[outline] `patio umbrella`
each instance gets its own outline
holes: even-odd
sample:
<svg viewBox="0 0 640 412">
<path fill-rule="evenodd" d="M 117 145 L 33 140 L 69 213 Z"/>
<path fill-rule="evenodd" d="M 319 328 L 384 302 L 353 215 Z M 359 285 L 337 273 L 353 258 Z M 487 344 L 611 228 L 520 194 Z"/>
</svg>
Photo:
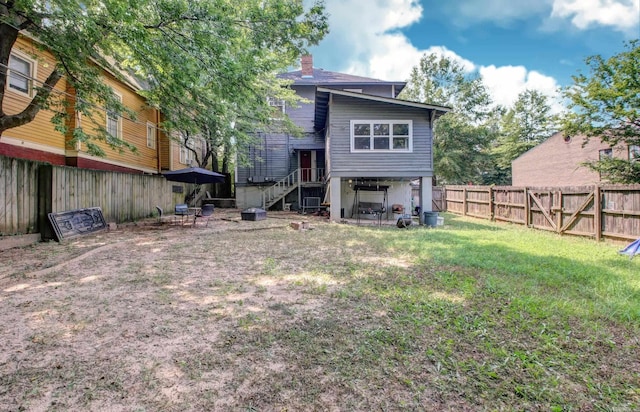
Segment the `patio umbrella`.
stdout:
<svg viewBox="0 0 640 412">
<path fill-rule="evenodd" d="M 212 183 L 222 183 L 225 179 L 224 175 L 212 171 L 197 167 L 188 168 L 172 171 L 164 172 L 163 175 L 167 180 L 171 181 L 194 184 L 198 185 Z"/>
<path fill-rule="evenodd" d="M 621 254 L 629 255 L 630 259 L 632 259 L 635 255 L 640 254 L 640 238 L 630 244 L 623 249 L 618 252 Z"/>
</svg>

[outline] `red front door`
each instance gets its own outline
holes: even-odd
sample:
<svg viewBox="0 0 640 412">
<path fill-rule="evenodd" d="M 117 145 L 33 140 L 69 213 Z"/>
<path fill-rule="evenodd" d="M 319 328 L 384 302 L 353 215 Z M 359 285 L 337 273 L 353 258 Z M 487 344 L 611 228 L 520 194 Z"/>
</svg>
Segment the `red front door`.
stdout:
<svg viewBox="0 0 640 412">
<path fill-rule="evenodd" d="M 311 151 L 300 151 L 300 159 L 301 177 L 301 181 L 306 182 L 311 181 L 311 175 L 312 177 L 311 168 L 311 163 L 312 165 L 311 156 Z"/>
</svg>

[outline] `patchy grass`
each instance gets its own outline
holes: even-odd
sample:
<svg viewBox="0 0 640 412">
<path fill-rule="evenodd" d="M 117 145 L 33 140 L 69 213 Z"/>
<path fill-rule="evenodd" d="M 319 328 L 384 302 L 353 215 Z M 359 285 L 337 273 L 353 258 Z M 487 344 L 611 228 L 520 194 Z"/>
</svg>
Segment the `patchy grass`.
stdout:
<svg viewBox="0 0 640 412">
<path fill-rule="evenodd" d="M 63 245 L 47 260 L 55 245 L 47 244 L 0 256 L 11 265 L 0 282 L 0 388 L 0 405 L 8 410 L 32 409 L 219 410 L 480 410 L 624 411 L 640 409 L 640 262 L 616 255 L 617 246 L 447 215 L 444 229 L 359 227 L 315 222 L 313 231 L 294 231 L 285 227 L 288 221 L 217 223 L 205 229 L 112 233 L 94 241 L 121 242 L 103 255 L 94 254 L 89 265 L 76 258 L 91 245 Z M 28 274 L 29 261 L 40 263 L 35 268 L 48 268 L 65 261 L 65 254 L 76 259 L 41 276 Z"/>
</svg>

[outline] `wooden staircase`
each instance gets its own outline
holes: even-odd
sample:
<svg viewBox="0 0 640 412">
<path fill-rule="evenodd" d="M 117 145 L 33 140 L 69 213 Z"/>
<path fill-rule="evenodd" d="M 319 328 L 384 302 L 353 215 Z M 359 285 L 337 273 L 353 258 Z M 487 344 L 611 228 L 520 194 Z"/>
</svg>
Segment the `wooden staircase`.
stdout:
<svg viewBox="0 0 640 412">
<path fill-rule="evenodd" d="M 262 207 L 267 210 L 278 202 L 283 200 L 287 195 L 297 189 L 301 191 L 301 187 L 323 187 L 326 185 L 324 172 L 324 168 L 299 168 L 294 171 L 284 178 L 278 181 L 273 185 L 267 188 L 262 191 Z M 299 197 L 299 202 L 303 201 Z"/>
<path fill-rule="evenodd" d="M 272 206 L 283 199 L 286 195 L 300 187 L 300 169 L 297 169 L 271 186 L 262 191 L 262 205 L 263 209 L 267 210 Z"/>
</svg>

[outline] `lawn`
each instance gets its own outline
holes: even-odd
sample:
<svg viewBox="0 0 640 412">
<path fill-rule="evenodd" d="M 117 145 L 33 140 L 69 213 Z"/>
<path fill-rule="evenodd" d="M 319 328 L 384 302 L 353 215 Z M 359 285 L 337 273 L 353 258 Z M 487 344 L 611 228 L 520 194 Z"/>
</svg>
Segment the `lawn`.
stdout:
<svg viewBox="0 0 640 412">
<path fill-rule="evenodd" d="M 253 411 L 342 410 L 464 410 L 627 411 L 640 409 L 640 258 L 631 260 L 616 253 L 621 246 L 448 215 L 445 227 L 435 229 L 358 226 L 311 221 L 312 230 L 295 231 L 287 226 L 297 215 L 275 215 L 262 222 L 211 221 L 208 228 L 127 228 L 62 244 L 45 243 L 24 249 L 0 252 L 0 410 Z"/>
</svg>

